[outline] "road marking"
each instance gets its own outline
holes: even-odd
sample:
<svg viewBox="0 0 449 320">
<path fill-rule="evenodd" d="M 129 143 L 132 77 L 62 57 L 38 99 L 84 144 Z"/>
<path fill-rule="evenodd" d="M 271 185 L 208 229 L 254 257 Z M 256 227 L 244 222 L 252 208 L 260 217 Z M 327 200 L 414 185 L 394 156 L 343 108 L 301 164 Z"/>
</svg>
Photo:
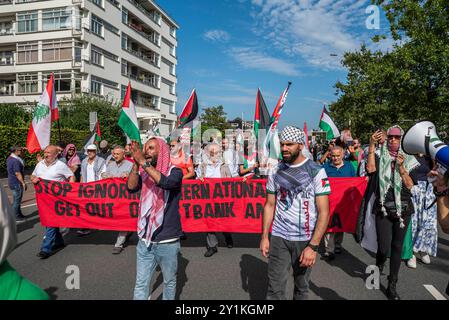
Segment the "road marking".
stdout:
<svg viewBox="0 0 449 320">
<path fill-rule="evenodd" d="M 448 300 L 432 285 L 424 285 L 424 286 L 431 294 L 436 300 Z"/>
<path fill-rule="evenodd" d="M 22 208 L 22 209 L 34 206 L 36 206 L 36 203 L 32 204 L 20 207 Z"/>
</svg>

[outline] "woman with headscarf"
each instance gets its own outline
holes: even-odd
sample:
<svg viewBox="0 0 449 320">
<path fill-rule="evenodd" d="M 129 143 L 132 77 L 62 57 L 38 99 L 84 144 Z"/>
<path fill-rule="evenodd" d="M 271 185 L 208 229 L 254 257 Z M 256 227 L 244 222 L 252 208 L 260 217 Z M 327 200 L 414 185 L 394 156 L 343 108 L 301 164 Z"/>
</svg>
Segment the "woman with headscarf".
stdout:
<svg viewBox="0 0 449 320">
<path fill-rule="evenodd" d="M 375 216 L 375 221 L 378 245 L 376 259 L 376 264 L 382 273 L 389 252 L 390 254 L 390 272 L 386 294 L 389 299 L 396 300 L 400 299 L 396 291 L 396 287 L 401 260 L 401 256 L 404 240 L 414 209 L 412 201 L 411 189 L 416 183 L 413 170 L 419 166 L 419 162 L 412 156 L 407 155 L 402 151 L 400 143 L 404 131 L 398 126 L 393 126 L 387 130 L 387 141 L 381 146 L 379 156 L 376 152 L 376 143 L 382 139 L 382 133 L 379 129 L 371 136 L 368 155 L 367 172 L 375 184 L 375 201 L 373 209 Z"/>
<path fill-rule="evenodd" d="M 0 300 L 49 300 L 47 293 L 23 277 L 15 270 L 11 266 L 6 259 L 16 246 L 17 240 L 15 221 L 14 214 L 9 202 L 6 192 L 0 184 Z"/>
<path fill-rule="evenodd" d="M 80 181 L 81 161 L 79 157 L 76 152 L 76 148 L 74 144 L 68 144 L 64 150 L 63 155 L 66 161 L 67 165 L 71 170 L 74 174 L 76 178 L 76 181 Z"/>
</svg>

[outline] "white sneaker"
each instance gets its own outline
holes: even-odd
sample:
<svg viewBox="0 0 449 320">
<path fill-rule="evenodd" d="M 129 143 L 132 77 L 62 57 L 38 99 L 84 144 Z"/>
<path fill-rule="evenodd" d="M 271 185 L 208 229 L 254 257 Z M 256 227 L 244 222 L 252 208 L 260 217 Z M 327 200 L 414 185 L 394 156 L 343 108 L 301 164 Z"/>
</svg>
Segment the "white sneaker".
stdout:
<svg viewBox="0 0 449 320">
<path fill-rule="evenodd" d="M 407 261 L 407 265 L 409 268 L 416 269 L 417 266 L 416 262 L 416 258 L 413 254 L 412 258 Z"/>
<path fill-rule="evenodd" d="M 420 260 L 425 264 L 429 264 L 431 263 L 430 258 L 431 257 L 427 254 L 420 253 Z"/>
</svg>

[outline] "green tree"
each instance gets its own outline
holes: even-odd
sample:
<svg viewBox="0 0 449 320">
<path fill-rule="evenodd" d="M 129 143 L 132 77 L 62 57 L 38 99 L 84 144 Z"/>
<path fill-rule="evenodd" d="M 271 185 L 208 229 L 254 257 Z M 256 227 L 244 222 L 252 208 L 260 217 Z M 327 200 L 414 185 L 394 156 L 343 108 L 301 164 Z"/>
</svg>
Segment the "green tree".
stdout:
<svg viewBox="0 0 449 320">
<path fill-rule="evenodd" d="M 119 144 L 123 145 L 126 141 L 126 137 L 121 129 L 118 125 L 118 121 L 121 105 L 112 103 L 103 99 L 86 96 L 81 96 L 68 100 L 61 100 L 59 103 L 60 124 L 62 128 L 68 128 L 80 130 L 89 130 L 89 112 L 97 112 L 97 118 L 100 124 L 100 127 L 102 138 L 106 140 L 111 144 Z"/>
<path fill-rule="evenodd" d="M 220 131 L 224 135 L 226 129 L 231 128 L 227 122 L 227 116 L 222 105 L 214 107 L 204 108 L 202 113 L 200 117 L 201 123 L 201 132 L 204 133 L 208 129 L 216 129 Z"/>
<path fill-rule="evenodd" d="M 14 104 L 2 104 L 0 107 L 0 125 L 15 127 L 28 127 L 30 123 L 31 119 L 32 109 L 28 110 L 21 106 Z"/>
<path fill-rule="evenodd" d="M 352 131 L 366 141 L 372 131 L 379 126 L 386 127 L 392 124 L 399 124 L 406 129 L 421 119 L 428 119 L 435 122 L 440 132 L 448 128 L 446 124 L 449 117 L 449 14 L 446 0 L 421 1 L 409 0 L 394 0 L 388 1 L 376 0 L 372 2 L 383 7 L 390 24 L 391 37 L 397 41 L 390 52 L 369 51 L 364 45 L 359 51 L 344 54 L 343 65 L 348 68 L 348 75 L 345 83 L 337 82 L 336 86 L 338 99 L 330 108 L 334 118 L 340 127 L 348 124 L 350 118 Z M 388 35 L 378 35 L 373 40 L 382 42 Z"/>
</svg>

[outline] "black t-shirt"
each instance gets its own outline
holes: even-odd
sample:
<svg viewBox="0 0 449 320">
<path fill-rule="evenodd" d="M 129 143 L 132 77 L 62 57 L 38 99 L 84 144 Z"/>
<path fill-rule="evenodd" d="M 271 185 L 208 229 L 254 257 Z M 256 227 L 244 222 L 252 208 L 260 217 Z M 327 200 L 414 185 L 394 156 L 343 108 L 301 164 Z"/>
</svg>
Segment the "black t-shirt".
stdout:
<svg viewBox="0 0 449 320">
<path fill-rule="evenodd" d="M 370 175 L 370 179 L 374 179 L 376 184 L 375 191 L 376 200 L 375 205 L 378 213 L 382 203 L 380 203 L 379 166 L 380 160 L 378 156 L 375 154 L 376 167 L 376 171 L 374 174 Z M 412 195 L 410 190 L 404 186 L 403 181 L 401 184 L 401 202 L 409 204 L 405 214 L 411 214 L 414 212 L 413 207 L 411 200 Z M 387 192 L 384 202 L 395 202 L 393 187 L 391 186 Z M 417 175 L 416 175 L 418 167 L 408 172 L 415 186 L 417 183 Z M 397 174 L 395 171 L 393 171 L 392 180 L 394 179 L 394 175 Z"/>
</svg>

